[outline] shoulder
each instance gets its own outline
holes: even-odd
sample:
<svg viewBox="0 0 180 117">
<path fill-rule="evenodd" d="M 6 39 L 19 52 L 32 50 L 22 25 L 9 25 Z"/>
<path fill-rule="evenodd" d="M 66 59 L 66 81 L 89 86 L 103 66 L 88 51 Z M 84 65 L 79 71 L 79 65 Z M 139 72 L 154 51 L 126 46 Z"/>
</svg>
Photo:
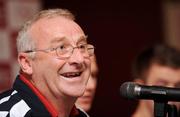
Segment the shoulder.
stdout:
<svg viewBox="0 0 180 117">
<path fill-rule="evenodd" d="M 8 116 L 12 117 L 10 116 L 17 117 L 22 117 L 26 115 L 26 114 L 30 109 L 30 108 L 23 99 L 22 100 L 18 93 L 18 91 L 14 90 L 10 90 L 5 92 L 1 94 L 0 95 L 0 117 L 4 117 Z"/>
<path fill-rule="evenodd" d="M 9 90 L 0 94 L 0 105 L 4 105 L 8 103 L 11 103 L 15 101 L 19 101 L 18 100 L 17 96 L 18 98 L 18 92 L 15 90 Z M 14 100 L 15 99 L 17 100 Z"/>
</svg>

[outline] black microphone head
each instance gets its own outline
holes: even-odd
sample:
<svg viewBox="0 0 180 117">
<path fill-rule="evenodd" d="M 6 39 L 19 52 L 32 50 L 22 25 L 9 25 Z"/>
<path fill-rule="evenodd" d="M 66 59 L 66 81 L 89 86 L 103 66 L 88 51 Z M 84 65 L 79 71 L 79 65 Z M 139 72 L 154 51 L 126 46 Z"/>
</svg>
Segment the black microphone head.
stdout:
<svg viewBox="0 0 180 117">
<path fill-rule="evenodd" d="M 129 99 L 143 99 L 154 100 L 158 101 L 156 100 L 167 101 L 180 101 L 180 89 L 178 88 L 174 88 L 158 86 L 148 86 L 142 85 L 132 82 L 127 82 L 123 83 L 120 87 L 120 93 L 122 97 Z"/>
<path fill-rule="evenodd" d="M 122 97 L 130 99 L 135 99 L 136 97 L 135 93 L 134 92 L 135 86 L 137 86 L 136 83 L 132 82 L 127 82 L 123 83 L 120 87 L 120 93 Z"/>
</svg>

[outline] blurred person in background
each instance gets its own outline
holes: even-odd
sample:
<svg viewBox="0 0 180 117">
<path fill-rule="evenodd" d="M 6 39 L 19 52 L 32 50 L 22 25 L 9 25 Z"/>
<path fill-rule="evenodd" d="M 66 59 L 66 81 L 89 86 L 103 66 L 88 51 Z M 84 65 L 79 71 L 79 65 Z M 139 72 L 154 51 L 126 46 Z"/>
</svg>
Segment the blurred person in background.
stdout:
<svg viewBox="0 0 180 117">
<path fill-rule="evenodd" d="M 96 56 L 95 55 L 91 57 L 91 74 L 87 84 L 85 92 L 83 96 L 78 98 L 76 102 L 76 105 L 84 110 L 84 111 L 89 112 L 91 108 L 94 98 L 95 93 L 96 91 L 98 76 L 98 71 L 99 71 L 96 59 Z"/>
<path fill-rule="evenodd" d="M 174 87 L 180 88 L 180 51 L 172 47 L 165 44 L 158 44 L 149 48 L 148 48 L 140 53 L 135 60 L 132 68 L 133 74 L 134 79 L 135 77 L 135 82 L 139 83 L 138 84 L 151 86 L 153 85 L 157 86 Z M 153 100 L 139 100 L 137 107 L 132 115 L 132 117 L 154 117 L 154 104 Z M 176 105 L 177 109 L 178 108 L 180 107 L 180 103 L 178 102 L 169 102 L 172 104 Z"/>
</svg>

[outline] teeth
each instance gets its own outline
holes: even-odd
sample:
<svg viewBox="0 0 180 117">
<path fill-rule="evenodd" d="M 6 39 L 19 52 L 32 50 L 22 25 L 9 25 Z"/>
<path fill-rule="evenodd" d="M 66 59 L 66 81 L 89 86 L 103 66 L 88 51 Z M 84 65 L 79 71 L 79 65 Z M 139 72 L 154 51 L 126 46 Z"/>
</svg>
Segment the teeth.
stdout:
<svg viewBox="0 0 180 117">
<path fill-rule="evenodd" d="M 72 72 L 70 73 L 71 72 L 67 73 L 61 74 L 62 76 L 70 78 L 80 76 L 81 73 L 79 72 Z"/>
</svg>

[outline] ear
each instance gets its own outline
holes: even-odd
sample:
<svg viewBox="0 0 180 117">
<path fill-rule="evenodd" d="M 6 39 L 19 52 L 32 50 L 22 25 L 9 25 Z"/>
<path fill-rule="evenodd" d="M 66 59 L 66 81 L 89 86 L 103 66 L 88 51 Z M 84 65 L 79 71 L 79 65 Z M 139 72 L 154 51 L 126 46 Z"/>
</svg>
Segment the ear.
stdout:
<svg viewBox="0 0 180 117">
<path fill-rule="evenodd" d="M 141 85 L 145 84 L 145 83 L 142 79 L 138 78 L 137 78 L 133 81 Z"/>
<path fill-rule="evenodd" d="M 32 59 L 28 57 L 27 53 L 19 53 L 18 56 L 18 60 L 21 70 L 25 73 L 31 75 L 33 71 L 32 70 L 32 62 L 31 64 L 32 60 Z"/>
</svg>

